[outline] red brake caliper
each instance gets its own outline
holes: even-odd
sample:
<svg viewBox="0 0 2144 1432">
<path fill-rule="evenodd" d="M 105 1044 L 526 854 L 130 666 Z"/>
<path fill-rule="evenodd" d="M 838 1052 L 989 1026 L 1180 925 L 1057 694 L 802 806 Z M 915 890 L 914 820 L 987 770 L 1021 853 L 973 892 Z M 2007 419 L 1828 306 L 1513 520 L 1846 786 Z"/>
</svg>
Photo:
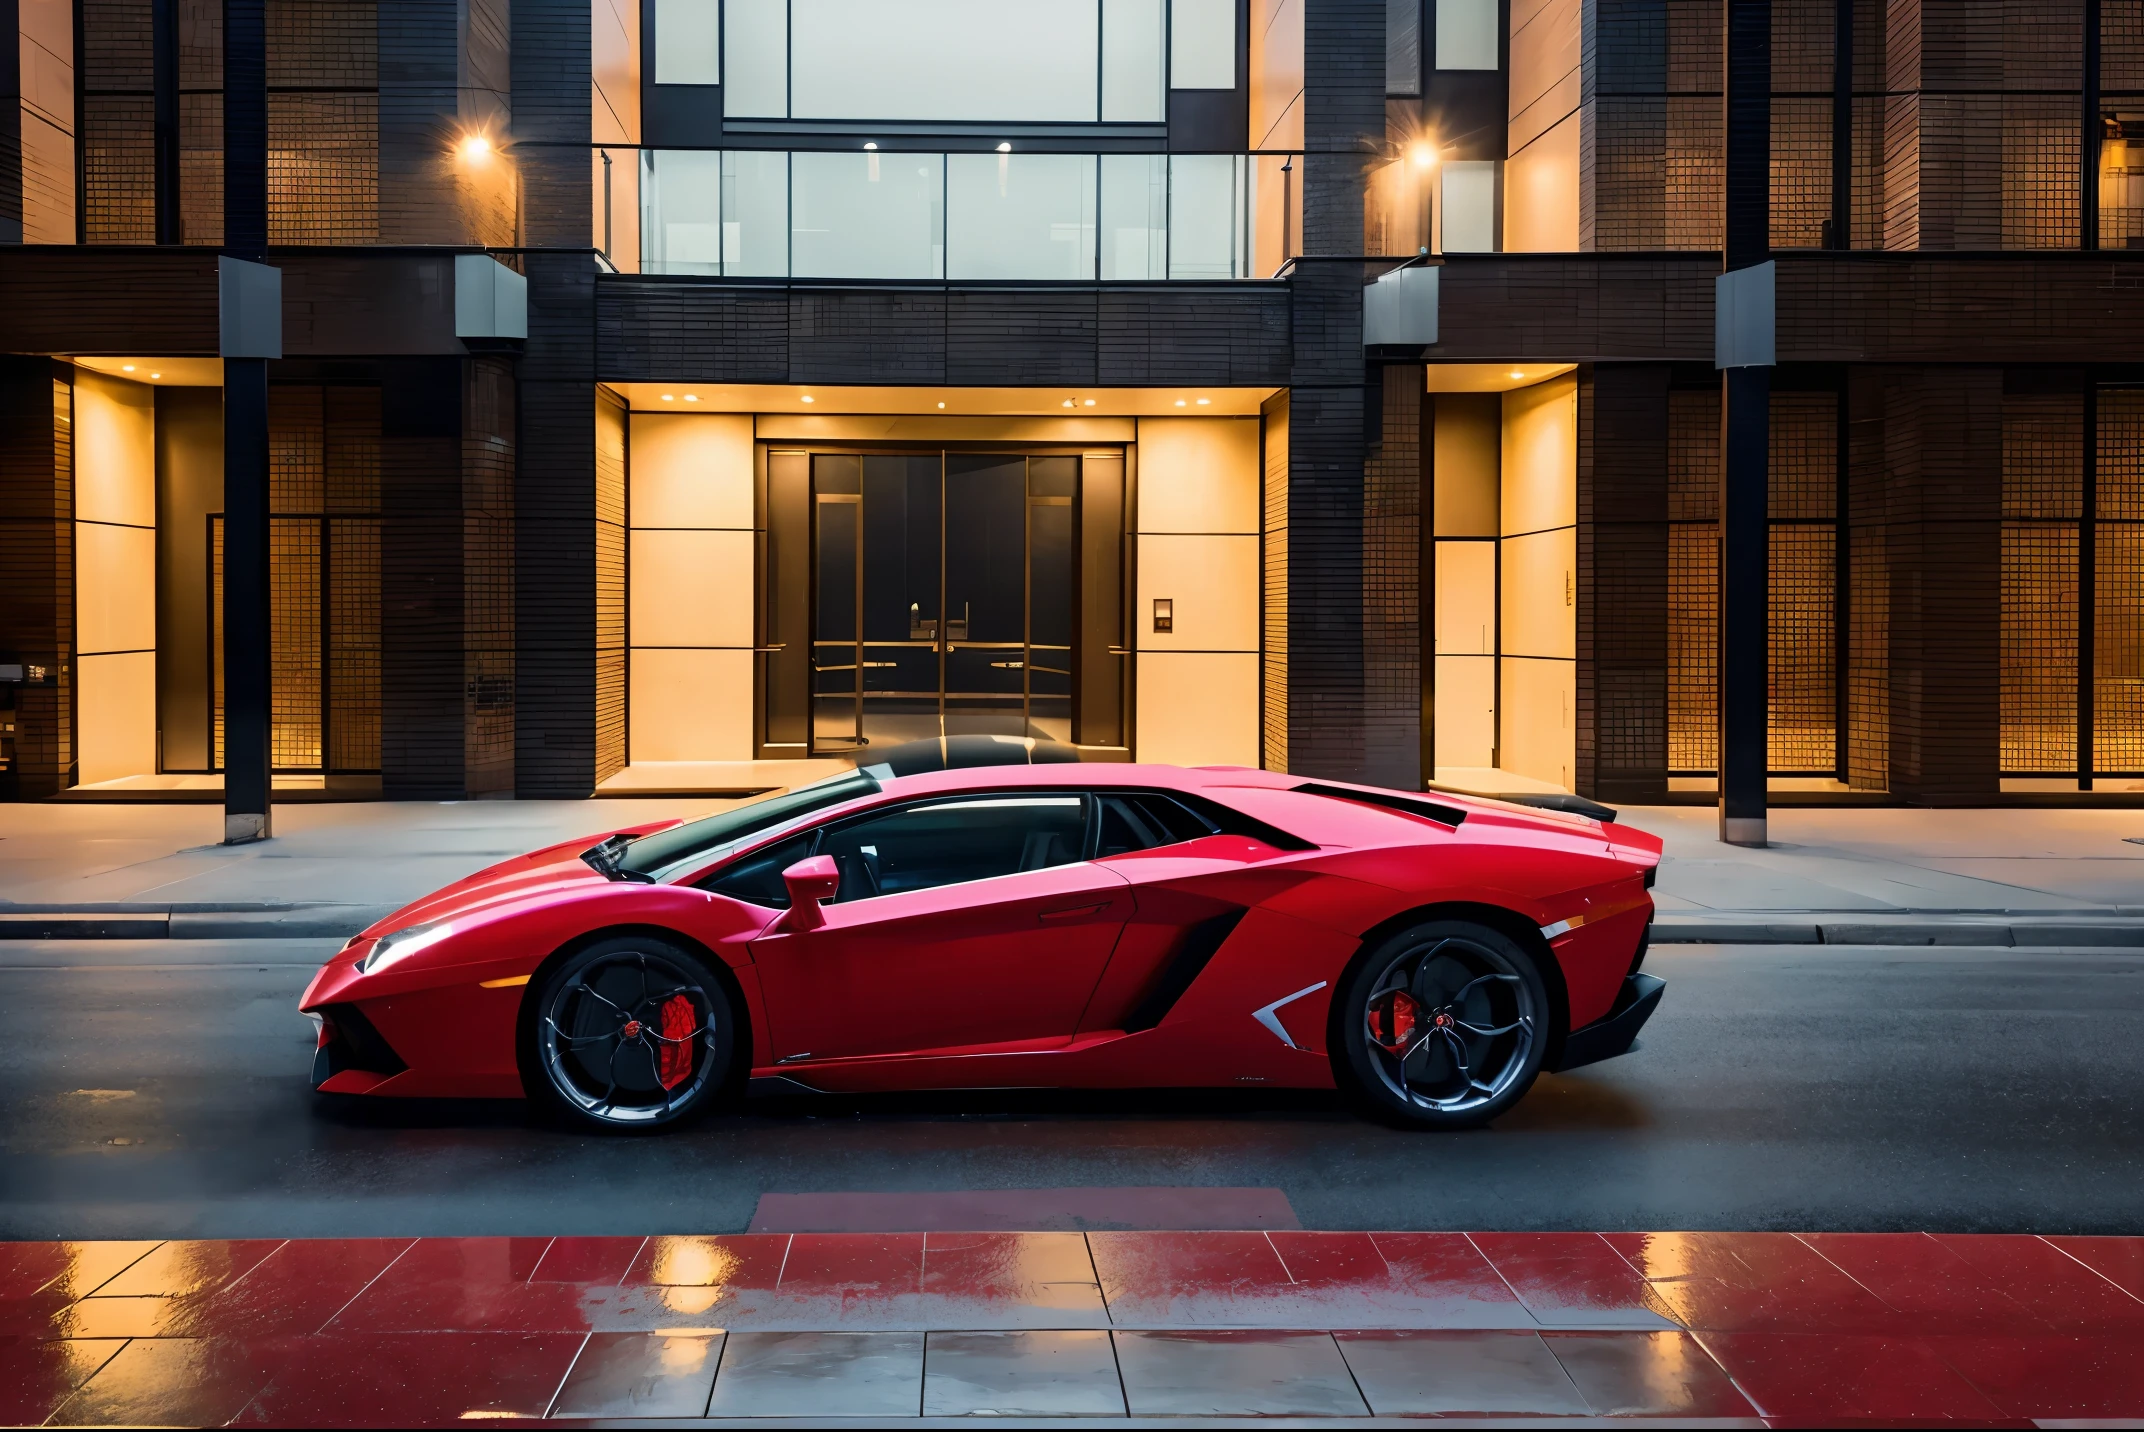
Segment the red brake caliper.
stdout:
<svg viewBox="0 0 2144 1432">
<path fill-rule="evenodd" d="M 1419 1005 L 1410 995 L 1402 991 L 1394 991 L 1371 1006 L 1369 1024 L 1373 1039 L 1390 1054 L 1399 1055 L 1409 1047 L 1418 1021 Z"/>
<path fill-rule="evenodd" d="M 693 1065 L 693 1044 L 691 1038 L 697 1031 L 696 1019 L 692 1000 L 679 993 L 661 1005 L 661 1034 L 667 1042 L 660 1046 L 659 1078 L 664 1089 L 673 1089 L 690 1075 Z"/>
</svg>

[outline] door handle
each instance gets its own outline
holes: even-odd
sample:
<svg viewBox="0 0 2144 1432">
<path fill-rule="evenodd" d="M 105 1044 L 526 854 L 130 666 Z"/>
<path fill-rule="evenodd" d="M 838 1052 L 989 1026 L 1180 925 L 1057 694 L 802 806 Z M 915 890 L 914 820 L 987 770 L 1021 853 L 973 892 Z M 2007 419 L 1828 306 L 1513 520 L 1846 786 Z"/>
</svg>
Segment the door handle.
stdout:
<svg viewBox="0 0 2144 1432">
<path fill-rule="evenodd" d="M 1106 900 L 1096 903 L 1043 911 L 1038 918 L 1043 921 L 1065 920 L 1096 913 L 1106 910 L 1111 902 Z"/>
</svg>

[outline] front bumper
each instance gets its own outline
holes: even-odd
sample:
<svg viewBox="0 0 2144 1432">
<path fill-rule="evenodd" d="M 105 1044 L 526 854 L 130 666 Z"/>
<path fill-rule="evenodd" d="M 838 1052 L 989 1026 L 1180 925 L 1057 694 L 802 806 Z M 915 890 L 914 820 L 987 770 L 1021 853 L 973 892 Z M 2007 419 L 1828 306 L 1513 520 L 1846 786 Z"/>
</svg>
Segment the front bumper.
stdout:
<svg viewBox="0 0 2144 1432">
<path fill-rule="evenodd" d="M 1640 1031 L 1657 1008 L 1666 982 L 1655 976 L 1634 972 L 1627 977 L 1609 1013 L 1598 1021 L 1571 1032 L 1565 1039 L 1562 1055 L 1548 1072 L 1564 1072 L 1630 1052 Z"/>
</svg>

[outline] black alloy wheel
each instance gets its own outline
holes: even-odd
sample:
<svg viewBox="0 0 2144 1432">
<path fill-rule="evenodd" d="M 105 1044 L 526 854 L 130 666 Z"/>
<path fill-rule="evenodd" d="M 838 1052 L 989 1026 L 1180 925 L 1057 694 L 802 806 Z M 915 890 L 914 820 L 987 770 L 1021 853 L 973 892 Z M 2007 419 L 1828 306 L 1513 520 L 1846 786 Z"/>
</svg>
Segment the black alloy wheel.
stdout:
<svg viewBox="0 0 2144 1432">
<path fill-rule="evenodd" d="M 705 1112 L 725 1094 L 737 1046 L 737 1013 L 727 989 L 700 957 L 657 937 L 627 936 L 603 940 L 573 953 L 540 976 L 523 1016 L 523 1081 L 531 1096 L 572 1125 L 608 1131 L 648 1131 L 670 1126 Z"/>
<path fill-rule="evenodd" d="M 1340 1084 L 1380 1118 L 1408 1128 L 1468 1129 L 1488 1122 L 1524 1097 L 1542 1067 L 1552 1018 L 1549 992 L 1534 958 L 1505 934 L 1472 922 L 1439 920 L 1400 930 L 1359 955 L 1342 980 L 1335 1004 L 1338 1037 L 1332 1053 Z"/>
</svg>

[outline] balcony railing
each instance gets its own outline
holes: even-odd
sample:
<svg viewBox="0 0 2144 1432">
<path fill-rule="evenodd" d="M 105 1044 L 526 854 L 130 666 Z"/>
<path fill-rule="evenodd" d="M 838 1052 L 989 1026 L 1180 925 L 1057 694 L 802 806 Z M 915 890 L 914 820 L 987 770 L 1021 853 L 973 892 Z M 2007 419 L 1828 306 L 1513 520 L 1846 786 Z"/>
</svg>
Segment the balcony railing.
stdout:
<svg viewBox="0 0 2144 1432">
<path fill-rule="evenodd" d="M 1268 279 L 1301 250 L 1301 158 L 1290 154 L 1119 154 L 645 150 L 638 171 L 639 266 L 644 273 L 823 279 L 1116 281 Z"/>
</svg>

